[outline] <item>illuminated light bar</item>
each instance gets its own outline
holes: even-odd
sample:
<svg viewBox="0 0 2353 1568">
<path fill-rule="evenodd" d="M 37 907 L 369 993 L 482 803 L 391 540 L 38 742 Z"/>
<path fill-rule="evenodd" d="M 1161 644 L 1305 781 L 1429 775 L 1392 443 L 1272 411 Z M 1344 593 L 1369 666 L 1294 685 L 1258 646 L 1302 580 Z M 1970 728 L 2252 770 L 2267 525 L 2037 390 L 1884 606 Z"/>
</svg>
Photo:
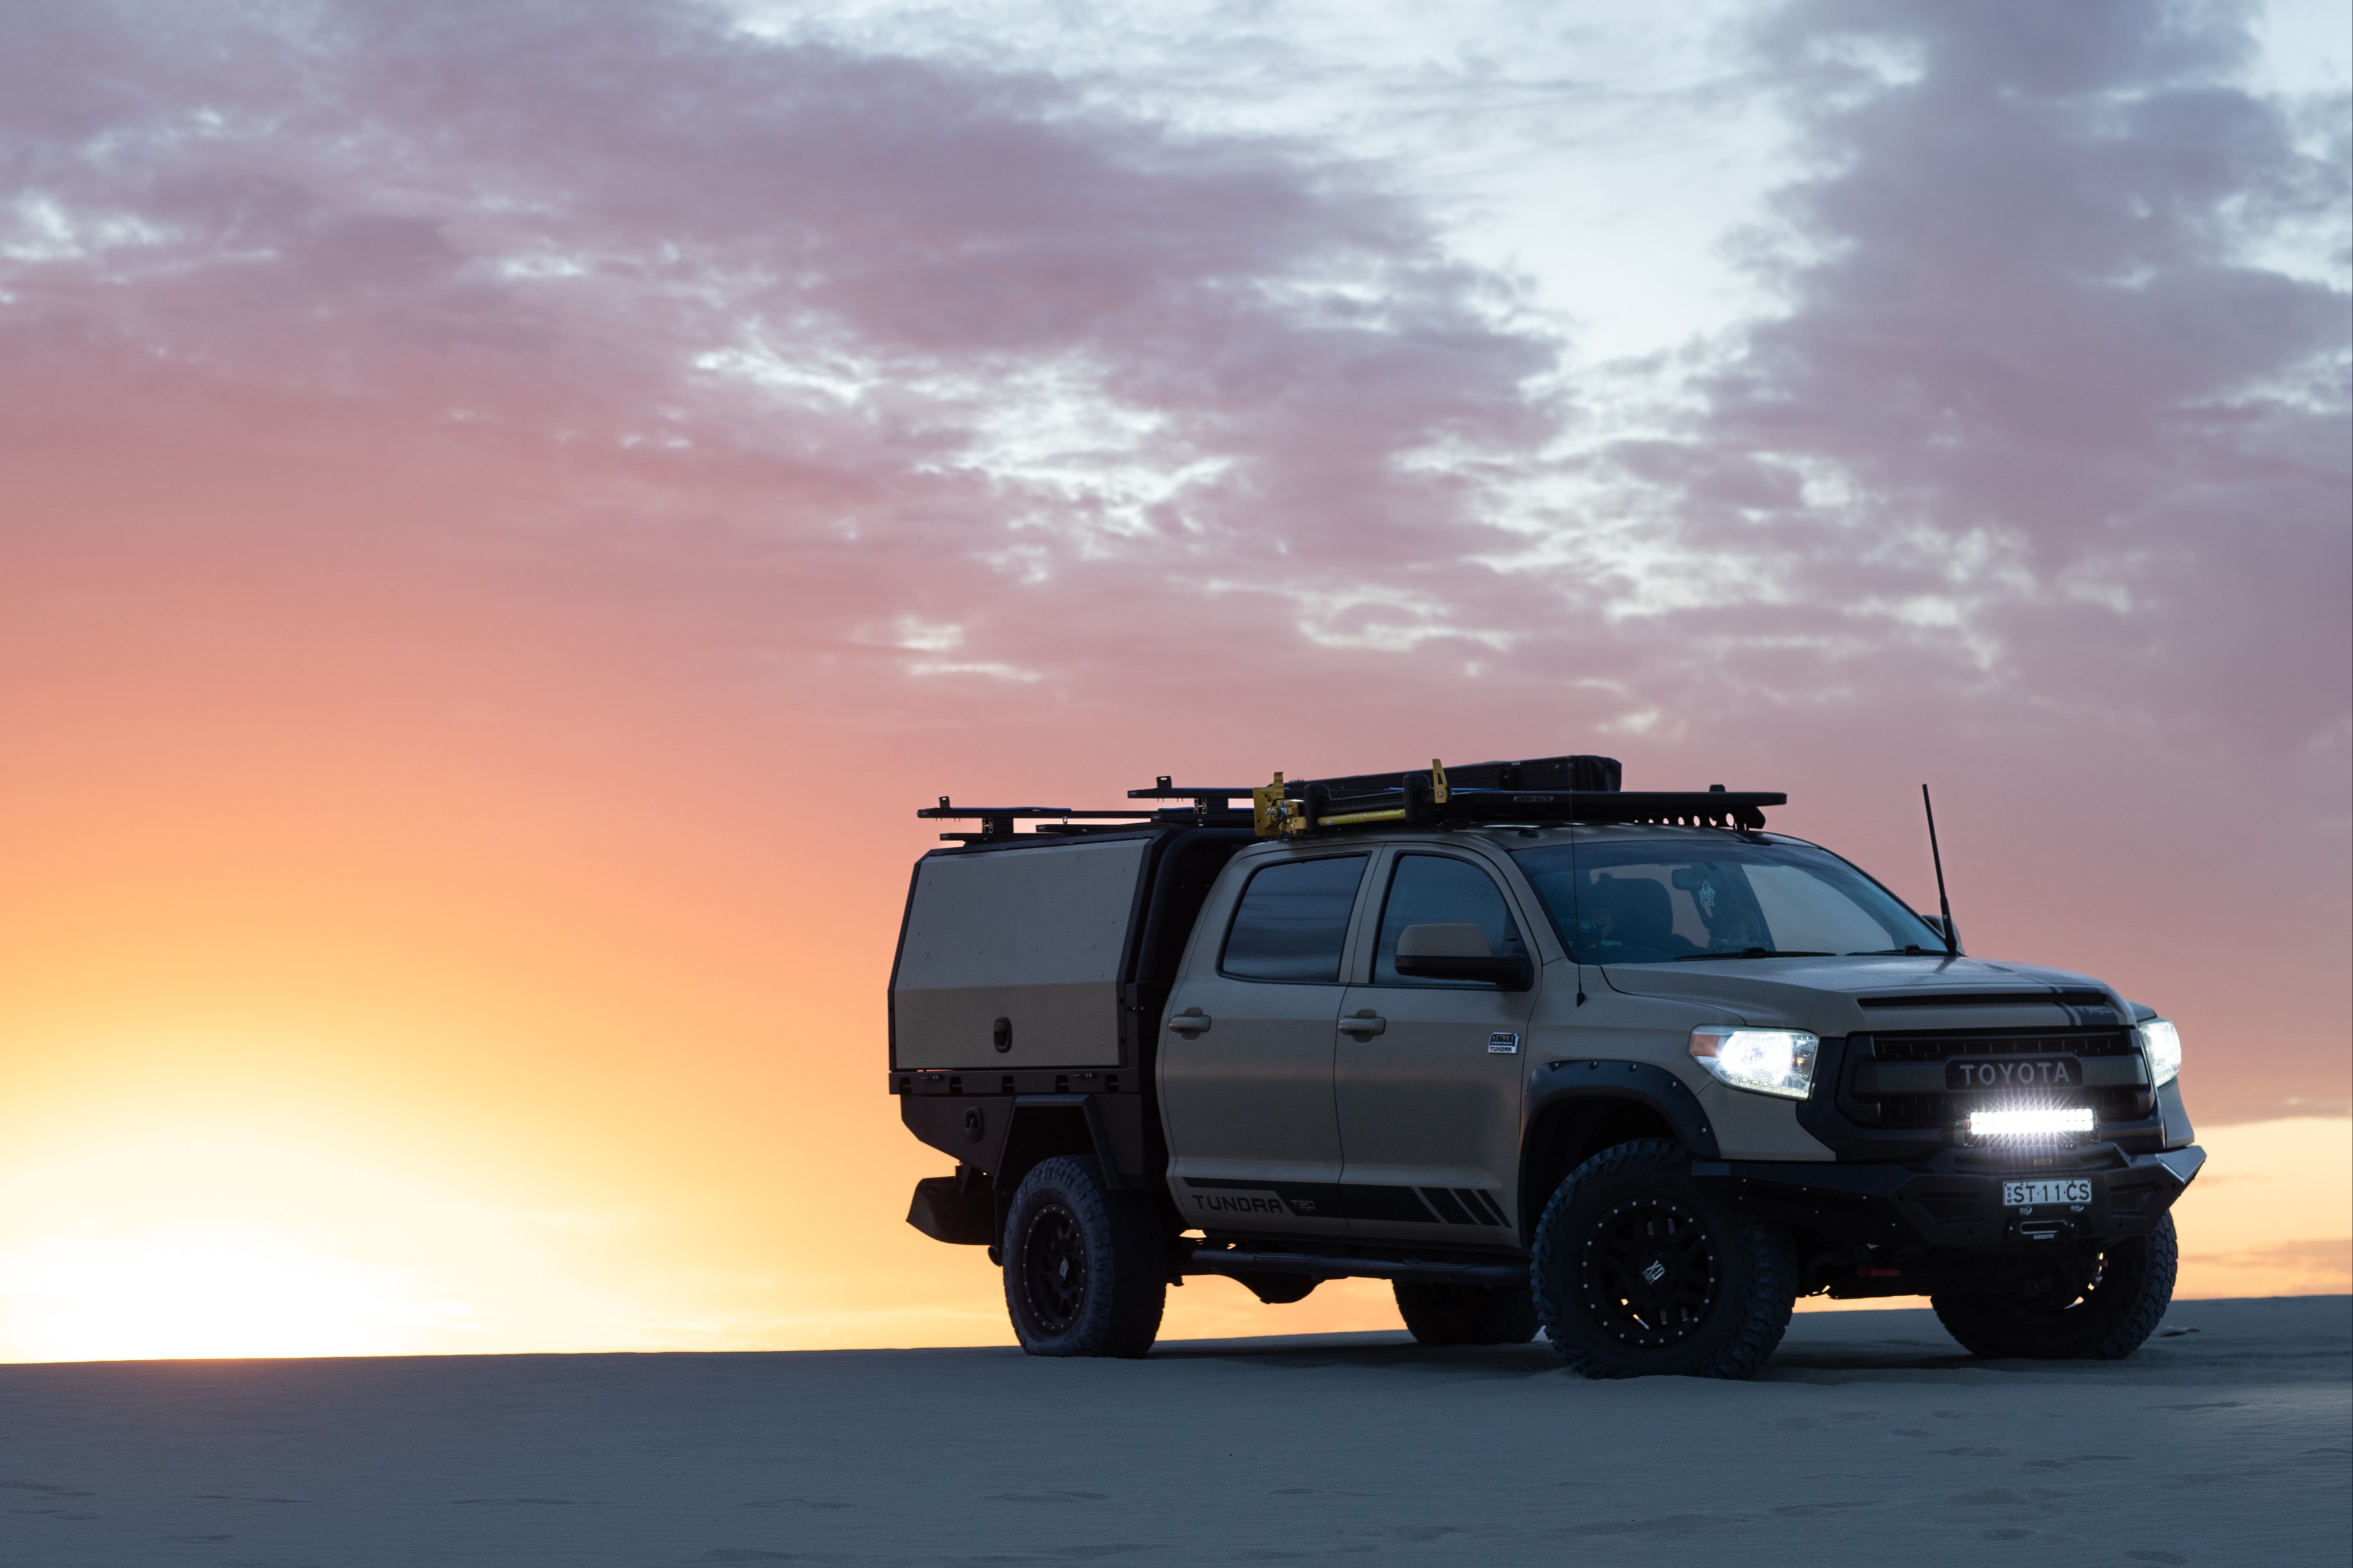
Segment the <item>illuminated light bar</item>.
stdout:
<svg viewBox="0 0 2353 1568">
<path fill-rule="evenodd" d="M 2010 1137 L 2091 1132 L 2094 1126 L 2094 1111 L 2088 1107 L 1981 1110 L 1969 1113 L 1968 1128 L 1972 1136 Z"/>
</svg>

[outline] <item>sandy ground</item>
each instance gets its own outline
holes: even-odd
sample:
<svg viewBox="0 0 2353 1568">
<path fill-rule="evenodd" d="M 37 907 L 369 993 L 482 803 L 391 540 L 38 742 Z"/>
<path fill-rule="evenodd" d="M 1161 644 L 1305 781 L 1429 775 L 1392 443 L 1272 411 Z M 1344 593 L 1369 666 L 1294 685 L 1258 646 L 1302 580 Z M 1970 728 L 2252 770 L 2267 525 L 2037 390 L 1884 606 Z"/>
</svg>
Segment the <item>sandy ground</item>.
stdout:
<svg viewBox="0 0 2353 1568">
<path fill-rule="evenodd" d="M 2353 1298 L 2182 1302 L 2161 1336 L 2123 1364 L 1972 1363 L 1919 1310 L 1806 1315 L 1757 1383 L 1587 1383 L 1556 1368 L 1545 1349 L 1421 1351 L 1399 1333 L 1164 1344 L 1145 1363 L 1042 1362 L 1002 1349 L 0 1366 L 0 1561 L 12 1565 L 543 1565 L 1204 1563 L 1377 1559 L 1401 1563 L 2343 1563 L 2353 1558 Z"/>
</svg>

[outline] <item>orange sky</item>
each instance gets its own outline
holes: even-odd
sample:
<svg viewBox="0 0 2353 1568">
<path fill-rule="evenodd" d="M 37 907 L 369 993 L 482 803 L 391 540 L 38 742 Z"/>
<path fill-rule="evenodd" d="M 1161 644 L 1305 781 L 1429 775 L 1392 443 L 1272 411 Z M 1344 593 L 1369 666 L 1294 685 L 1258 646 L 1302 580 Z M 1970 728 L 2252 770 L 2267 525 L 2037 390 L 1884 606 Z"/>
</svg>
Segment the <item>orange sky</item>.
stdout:
<svg viewBox="0 0 2353 1568">
<path fill-rule="evenodd" d="M 12 1089 L 0 1133 L 9 1224 L 0 1237 L 0 1354 L 58 1354 L 901 1343 L 1004 1340 L 993 1274 L 976 1253 L 930 1244 L 902 1223 L 907 1188 L 944 1163 L 900 1131 L 882 1081 L 881 992 L 908 863 L 931 839 L 911 811 L 932 793 L 1100 801 L 1164 768 L 1219 777 L 1431 752 L 1465 757 L 1530 750 L 1512 725 L 1406 711 L 1357 744 L 1267 712 L 1187 746 L 1135 716 L 997 713 L 984 724 L 928 706 L 860 717 L 765 687 L 756 665 L 712 658 L 695 626 L 444 577 L 404 551 L 237 557 L 115 536 L 85 552 L 50 546 L 39 579 L 18 574 L 6 639 L 9 764 L 0 778 L 0 1043 Z M 1959 904 L 1977 951 L 2084 964 L 2184 1020 L 2191 1107 L 2278 1114 L 2235 1062 L 2231 983 L 2179 946 L 2136 955 L 2152 929 L 2116 915 L 2101 844 L 2040 843 L 2045 873 L 1984 848 L 2003 825 L 1957 793 L 1945 808 Z M 2242 1205 L 2189 1231 L 2186 1294 L 2346 1288 L 2345 1122 L 2325 1120 L 2291 1148 L 2272 1136 L 2231 1143 Z M 1928 896 L 1905 778 L 1895 762 L 1841 794 L 1723 766 L 1735 784 L 1789 784 L 1798 803 L 1777 819 L 1850 849 L 1917 898 Z M 1331 1287 L 1298 1309 L 1264 1309 L 1221 1281 L 1198 1281 L 1174 1299 L 1171 1333 L 1388 1326 L 1392 1313 L 1377 1286 Z M 127 510 L 57 528 L 56 539 L 120 530 Z M 372 481 L 337 520 L 399 502 Z M 1637 783 L 1664 767 L 1623 745 Z"/>
<path fill-rule="evenodd" d="M 0 1356 L 934 1342 L 1008 1337 L 987 1265 L 902 1224 L 909 1186 L 945 1163 L 902 1133 L 883 1087 L 882 987 L 922 805 L 939 794 L 1086 806 L 1164 772 L 1214 783 L 1584 750 L 1624 758 L 1629 785 L 1787 789 L 1775 826 L 1820 838 L 1933 908 L 1916 787 L 1936 785 L 1957 917 L 1973 952 L 2086 969 L 2182 1023 L 2189 1106 L 2232 1163 L 2183 1215 L 2194 1294 L 2348 1288 L 2348 759 L 2343 281 L 2269 258 L 2344 205 L 2291 100 L 2239 81 L 2230 15 L 2184 22 L 2163 81 L 2135 50 L 2092 37 L 2073 86 L 1918 21 L 1919 81 L 1824 97 L 1789 37 L 1762 32 L 1757 105 L 1820 157 L 1756 197 L 1812 248 L 1753 261 L 1774 310 L 1657 357 L 1596 362 L 1527 279 L 1471 257 L 1417 179 L 1306 137 L 1185 129 L 1020 71 L 832 43 L 761 43 L 667 4 L 560 16 L 493 6 L 345 5 L 346 33 L 290 37 L 262 10 L 187 21 L 206 47 L 124 11 L 42 2 L 0 64 L 0 141 L 19 195 L 0 215 Z M 1214 1280 L 1176 1293 L 1171 1333 L 1388 1325 L 1381 1290 L 1352 1284 L 1279 1310 Z M 2122 150 L 2084 102 L 2179 89 L 2253 125 L 2215 174 L 2203 139 L 2155 115 Z M 1957 234 L 2010 241 L 1956 267 Z"/>
</svg>

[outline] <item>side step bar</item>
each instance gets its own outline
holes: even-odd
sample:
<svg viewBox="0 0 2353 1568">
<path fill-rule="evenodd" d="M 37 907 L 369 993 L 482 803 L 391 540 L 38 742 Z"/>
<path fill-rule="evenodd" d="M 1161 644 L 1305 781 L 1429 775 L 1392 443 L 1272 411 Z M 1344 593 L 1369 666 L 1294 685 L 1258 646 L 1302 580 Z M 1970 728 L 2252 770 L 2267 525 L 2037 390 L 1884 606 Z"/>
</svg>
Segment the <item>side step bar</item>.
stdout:
<svg viewBox="0 0 2353 1568">
<path fill-rule="evenodd" d="M 1529 1277 L 1527 1264 L 1503 1262 L 1485 1264 L 1391 1260 L 1354 1257 L 1217 1248 L 1188 1241 L 1180 1271 L 1185 1274 L 1243 1275 L 1255 1273 L 1307 1275 L 1322 1279 L 1357 1277 L 1415 1282 L 1487 1286 L 1526 1286 Z"/>
</svg>

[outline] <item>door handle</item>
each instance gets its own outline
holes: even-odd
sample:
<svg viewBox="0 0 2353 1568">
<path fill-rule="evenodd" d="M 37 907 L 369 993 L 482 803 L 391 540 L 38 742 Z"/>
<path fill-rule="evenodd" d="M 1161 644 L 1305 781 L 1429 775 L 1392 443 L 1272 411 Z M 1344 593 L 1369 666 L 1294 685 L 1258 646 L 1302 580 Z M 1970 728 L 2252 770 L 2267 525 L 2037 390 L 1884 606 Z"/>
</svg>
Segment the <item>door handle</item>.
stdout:
<svg viewBox="0 0 2353 1568">
<path fill-rule="evenodd" d="M 1371 1037 L 1386 1031 L 1386 1021 L 1367 1007 L 1355 1016 L 1339 1018 L 1337 1026 L 1340 1030 L 1360 1040 Z"/>
<path fill-rule="evenodd" d="M 1187 1036 L 1196 1036 L 1210 1027 L 1212 1019 L 1198 1007 L 1192 1007 L 1168 1019 L 1168 1028 Z"/>
</svg>

